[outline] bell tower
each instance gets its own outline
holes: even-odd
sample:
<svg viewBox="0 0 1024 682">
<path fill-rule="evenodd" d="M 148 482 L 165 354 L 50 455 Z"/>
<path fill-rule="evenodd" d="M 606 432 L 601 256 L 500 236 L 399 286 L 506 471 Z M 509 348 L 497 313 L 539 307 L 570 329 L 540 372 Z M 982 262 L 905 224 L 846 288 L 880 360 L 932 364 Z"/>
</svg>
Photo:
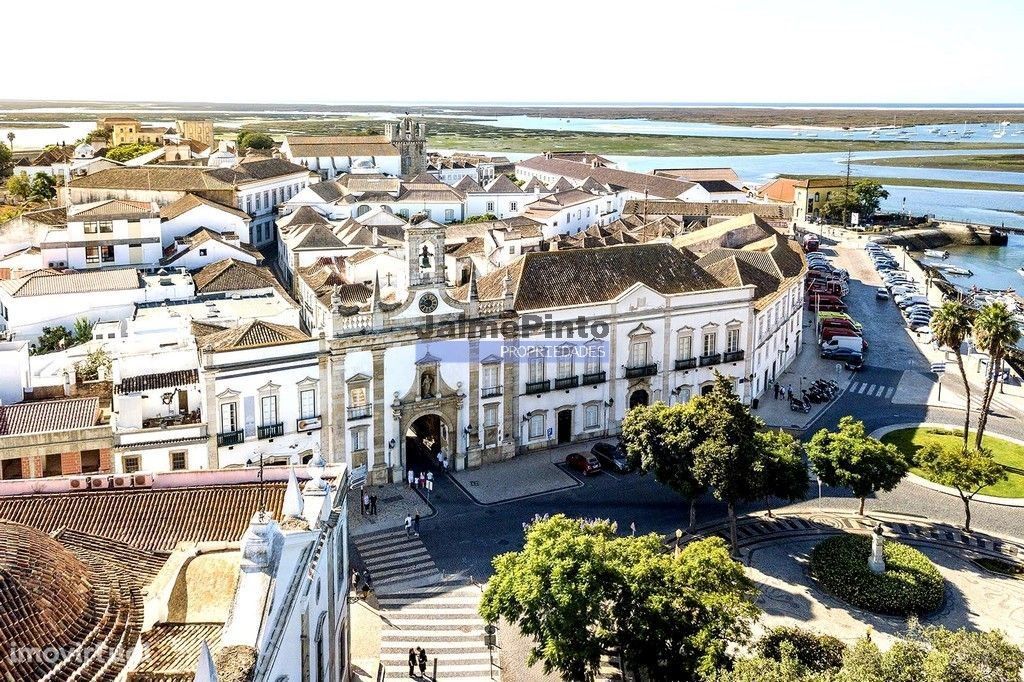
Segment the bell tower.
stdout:
<svg viewBox="0 0 1024 682">
<path fill-rule="evenodd" d="M 423 213 L 413 215 L 406 227 L 406 253 L 409 287 L 444 287 L 446 283 L 445 266 L 445 227 L 430 220 Z"/>
<path fill-rule="evenodd" d="M 398 123 L 385 123 L 385 136 L 398 148 L 401 158 L 401 175 L 406 176 L 416 175 L 426 171 L 426 123 L 416 123 L 413 118 L 407 115 L 402 118 Z"/>
</svg>

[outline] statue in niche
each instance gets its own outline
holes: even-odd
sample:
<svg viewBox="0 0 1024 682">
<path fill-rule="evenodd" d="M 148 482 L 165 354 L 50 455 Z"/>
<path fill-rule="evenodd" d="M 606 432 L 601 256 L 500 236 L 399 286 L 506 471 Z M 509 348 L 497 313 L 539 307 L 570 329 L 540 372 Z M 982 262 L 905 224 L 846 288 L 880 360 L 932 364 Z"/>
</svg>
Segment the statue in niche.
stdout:
<svg viewBox="0 0 1024 682">
<path fill-rule="evenodd" d="M 420 258 L 420 264 L 421 268 L 427 269 L 431 268 L 430 254 L 428 247 L 425 243 L 422 247 L 421 257 Z"/>
<path fill-rule="evenodd" d="M 433 397 L 433 393 L 434 379 L 432 373 L 428 372 L 424 372 L 421 377 L 421 398 L 425 399 Z"/>
</svg>

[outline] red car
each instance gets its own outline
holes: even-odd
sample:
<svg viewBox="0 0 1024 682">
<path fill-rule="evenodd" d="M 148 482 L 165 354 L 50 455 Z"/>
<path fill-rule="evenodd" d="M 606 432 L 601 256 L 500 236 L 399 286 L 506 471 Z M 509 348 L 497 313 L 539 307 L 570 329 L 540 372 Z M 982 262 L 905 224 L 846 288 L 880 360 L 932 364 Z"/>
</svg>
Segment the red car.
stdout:
<svg viewBox="0 0 1024 682">
<path fill-rule="evenodd" d="M 588 453 L 571 453 L 566 458 L 566 463 L 569 467 L 578 471 L 587 476 L 597 474 L 601 472 L 601 466 L 596 457 Z"/>
<path fill-rule="evenodd" d="M 820 341 L 828 341 L 835 337 L 840 336 L 844 337 L 853 336 L 862 337 L 862 333 L 852 328 L 845 328 L 834 326 L 825 326 L 821 328 Z"/>
</svg>

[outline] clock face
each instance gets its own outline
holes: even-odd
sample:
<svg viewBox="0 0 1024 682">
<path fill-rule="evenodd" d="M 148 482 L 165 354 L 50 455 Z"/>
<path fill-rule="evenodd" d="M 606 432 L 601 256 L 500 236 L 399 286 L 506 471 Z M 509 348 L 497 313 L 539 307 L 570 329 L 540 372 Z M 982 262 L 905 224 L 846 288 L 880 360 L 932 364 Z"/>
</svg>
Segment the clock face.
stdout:
<svg viewBox="0 0 1024 682">
<path fill-rule="evenodd" d="M 428 314 L 433 312 L 437 309 L 438 303 L 437 297 L 434 294 L 428 293 L 423 295 L 419 298 L 418 305 L 421 312 Z"/>
</svg>

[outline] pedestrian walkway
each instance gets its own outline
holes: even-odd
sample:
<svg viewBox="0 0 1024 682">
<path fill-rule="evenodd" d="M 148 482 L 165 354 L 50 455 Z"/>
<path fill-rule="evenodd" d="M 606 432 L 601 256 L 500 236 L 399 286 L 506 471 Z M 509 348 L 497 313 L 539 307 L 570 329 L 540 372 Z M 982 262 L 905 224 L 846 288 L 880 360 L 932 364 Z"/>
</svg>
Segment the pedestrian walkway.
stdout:
<svg viewBox="0 0 1024 682">
<path fill-rule="evenodd" d="M 856 395 L 864 397 L 872 397 L 887 400 L 891 400 L 896 390 L 896 386 L 887 386 L 883 384 L 872 383 L 865 381 L 853 381 L 847 389 L 847 395 Z"/>
<path fill-rule="evenodd" d="M 481 591 L 479 587 L 458 582 L 441 582 L 431 585 L 377 597 L 383 612 L 384 626 L 381 635 L 381 647 L 380 658 L 385 670 L 384 679 L 409 679 L 408 650 L 420 646 L 426 651 L 428 662 L 426 674 L 432 679 L 445 680 L 456 679 L 460 682 L 479 682 L 500 680 L 500 671 L 491 661 L 497 662 L 498 652 L 488 650 L 484 640 L 484 621 L 478 614 Z M 433 673 L 436 659 L 436 679 Z"/>
<path fill-rule="evenodd" d="M 406 516 L 420 515 L 422 519 L 429 518 L 434 514 L 434 510 L 416 491 L 401 483 L 387 485 L 350 489 L 348 500 L 349 536 L 378 533 L 385 530 L 403 527 Z M 362 497 L 364 493 L 377 497 L 376 515 L 367 513 L 362 509 Z"/>
<path fill-rule="evenodd" d="M 404 529 L 355 536 L 352 538 L 355 544 L 358 556 L 365 568 L 369 570 L 374 590 L 379 595 L 414 585 L 423 585 L 435 583 L 441 579 L 441 575 L 429 553 L 418 536 L 408 536 Z"/>
</svg>

